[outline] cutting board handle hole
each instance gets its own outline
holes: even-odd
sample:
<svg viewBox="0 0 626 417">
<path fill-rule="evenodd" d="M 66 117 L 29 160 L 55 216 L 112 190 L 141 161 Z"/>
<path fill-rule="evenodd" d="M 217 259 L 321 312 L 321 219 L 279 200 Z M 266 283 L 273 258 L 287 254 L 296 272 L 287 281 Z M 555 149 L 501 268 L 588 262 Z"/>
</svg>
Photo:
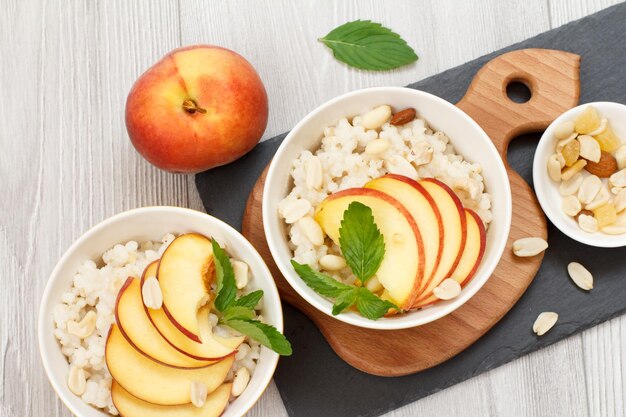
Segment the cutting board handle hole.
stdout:
<svg viewBox="0 0 626 417">
<path fill-rule="evenodd" d="M 528 102 L 532 96 L 532 92 L 528 85 L 523 80 L 515 79 L 509 82 L 506 87 L 506 93 L 509 99 L 514 102 L 520 104 Z"/>
</svg>

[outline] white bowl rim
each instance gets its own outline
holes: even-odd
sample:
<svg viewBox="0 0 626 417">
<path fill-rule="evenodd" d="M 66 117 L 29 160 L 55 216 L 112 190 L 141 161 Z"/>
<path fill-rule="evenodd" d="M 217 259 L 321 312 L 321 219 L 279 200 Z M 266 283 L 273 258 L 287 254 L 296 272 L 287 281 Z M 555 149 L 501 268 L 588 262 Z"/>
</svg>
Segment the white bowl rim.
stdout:
<svg viewBox="0 0 626 417">
<path fill-rule="evenodd" d="M 567 215 L 558 210 L 554 210 L 552 205 L 548 201 L 548 197 L 545 185 L 552 186 L 559 186 L 552 183 L 547 174 L 547 170 L 540 161 L 548 147 L 553 135 L 554 128 L 559 124 L 565 121 L 572 119 L 574 114 L 580 112 L 588 106 L 593 106 L 598 108 L 601 113 L 601 108 L 613 107 L 618 108 L 623 112 L 626 118 L 626 105 L 621 103 L 604 101 L 598 101 L 581 104 L 568 110 L 555 119 L 542 134 L 537 146 L 533 161 L 533 181 L 535 193 L 543 211 L 554 226 L 564 234 L 574 240 L 589 246 L 604 248 L 614 248 L 626 246 L 626 234 L 620 235 L 609 235 L 599 232 L 591 234 L 583 231 L 577 228 L 568 227 L 565 223 Z"/>
<path fill-rule="evenodd" d="M 258 252 L 244 236 L 227 223 L 209 214 L 187 208 L 172 206 L 148 206 L 131 209 L 121 212 L 105 219 L 90 228 L 69 246 L 56 264 L 48 279 L 39 304 L 37 335 L 40 355 L 44 369 L 49 381 L 57 395 L 73 415 L 80 417 L 80 411 L 75 407 L 74 402 L 82 402 L 82 398 L 75 396 L 67 396 L 65 391 L 52 376 L 53 372 L 50 365 L 51 359 L 47 349 L 52 349 L 43 345 L 46 333 L 55 330 L 48 319 L 44 314 L 43 304 L 51 301 L 50 296 L 62 266 L 67 262 L 73 252 L 78 248 L 88 239 L 113 223 L 142 213 L 166 211 L 196 217 L 213 223 L 223 228 L 225 232 L 235 237 L 253 257 L 257 258 L 265 276 L 273 278 L 271 272 Z M 250 403 L 243 405 L 239 415 L 243 416 L 257 403 L 271 382 L 277 366 L 279 358 L 277 353 L 270 351 L 271 355 L 267 374 L 257 389 L 259 395 L 255 395 Z M 277 288 L 273 279 L 268 279 L 269 283 L 279 302 L 277 306 L 277 322 L 272 324 L 282 333 L 284 329 L 284 322 L 282 306 Z M 106 414 L 106 412 L 95 408 L 93 409 Z"/>
<path fill-rule="evenodd" d="M 358 327 L 380 330 L 396 330 L 420 326 L 442 318 L 459 308 L 481 289 L 492 274 L 500 260 L 508 239 L 512 218 L 512 198 L 508 176 L 504 163 L 494 144 L 481 126 L 462 110 L 453 104 L 433 94 L 408 87 L 393 87 L 374 87 L 359 89 L 345 93 L 325 102 L 310 112 L 292 128 L 278 148 L 270 164 L 266 177 L 263 194 L 262 213 L 263 226 L 269 249 L 276 264 L 282 274 L 294 290 L 310 304 L 320 311 L 333 318 Z M 426 318 L 416 315 L 417 311 L 405 313 L 403 321 L 385 318 L 370 320 L 357 314 L 351 315 L 346 314 L 332 315 L 332 303 L 326 299 L 318 300 L 299 290 L 299 286 L 305 285 L 299 277 L 295 278 L 295 272 L 279 258 L 280 251 L 272 236 L 270 225 L 273 221 L 268 209 L 269 189 L 278 168 L 278 162 L 287 148 L 288 143 L 294 138 L 300 129 L 319 113 L 338 102 L 363 94 L 371 92 L 412 94 L 442 103 L 471 125 L 475 127 L 494 157 L 495 165 L 499 175 L 506 179 L 504 183 L 506 192 L 503 198 L 504 223 L 503 228 L 506 237 L 494 242 L 495 246 L 492 250 L 496 253 L 493 261 L 485 266 L 485 276 L 480 285 L 472 289 L 465 287 L 459 296 L 452 300 L 436 313 Z M 413 320 L 408 319 L 412 314 Z"/>
</svg>

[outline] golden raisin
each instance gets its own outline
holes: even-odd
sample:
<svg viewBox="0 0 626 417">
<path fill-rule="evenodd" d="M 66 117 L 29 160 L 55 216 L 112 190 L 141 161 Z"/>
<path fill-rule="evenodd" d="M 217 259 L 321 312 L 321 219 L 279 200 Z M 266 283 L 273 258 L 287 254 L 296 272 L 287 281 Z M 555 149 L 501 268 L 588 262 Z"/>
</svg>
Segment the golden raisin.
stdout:
<svg viewBox="0 0 626 417">
<path fill-rule="evenodd" d="M 594 215 L 596 219 L 600 228 L 607 226 L 614 223 L 617 218 L 617 214 L 615 206 L 611 203 L 602 206 L 594 210 L 593 209 Z"/>
<path fill-rule="evenodd" d="M 601 150 L 607 152 L 611 153 L 615 151 L 621 144 L 619 139 L 610 127 L 607 127 L 603 132 L 593 137 L 599 142 Z"/>
<path fill-rule="evenodd" d="M 580 153 L 580 142 L 577 140 L 572 140 L 566 144 L 561 151 L 561 154 L 563 155 L 566 167 L 570 167 L 579 159 Z"/>
<path fill-rule="evenodd" d="M 592 132 L 600 126 L 601 120 L 600 116 L 595 108 L 591 106 L 587 106 L 587 107 L 578 117 L 575 122 L 575 129 L 577 133 L 582 134 L 587 134 Z"/>
</svg>

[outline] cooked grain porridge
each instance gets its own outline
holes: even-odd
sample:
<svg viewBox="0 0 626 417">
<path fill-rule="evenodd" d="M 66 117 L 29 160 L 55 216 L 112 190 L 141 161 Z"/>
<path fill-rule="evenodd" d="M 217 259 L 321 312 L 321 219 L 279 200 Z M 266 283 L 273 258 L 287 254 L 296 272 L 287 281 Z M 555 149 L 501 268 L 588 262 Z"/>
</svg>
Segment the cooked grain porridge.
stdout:
<svg viewBox="0 0 626 417">
<path fill-rule="evenodd" d="M 55 335 L 70 366 L 69 377 L 85 378 L 84 391 L 80 396 L 84 402 L 113 415 L 118 415 L 111 398 L 112 377 L 107 369 L 105 361 L 105 346 L 110 327 L 115 323 L 115 306 L 118 293 L 129 276 L 139 280 L 145 268 L 152 262 L 160 258 L 167 247 L 176 237 L 168 233 L 159 241 L 147 241 L 140 244 L 134 241 L 116 245 L 102 254 L 102 258 L 95 261 L 86 260 L 80 265 L 73 279 L 73 286 L 62 295 L 61 301 L 54 310 Z M 246 337 L 244 343 L 238 347 L 234 363 L 225 381 L 232 381 L 236 372 L 245 367 L 252 376 L 260 355 L 260 344 Z M 209 320 L 216 335 L 224 337 L 240 336 L 234 330 L 218 324 L 218 316 L 210 313 Z M 237 291 L 239 297 L 247 292 L 245 286 Z M 262 308 L 262 299 L 257 308 Z"/>
<path fill-rule="evenodd" d="M 351 119 L 342 118 L 333 126 L 324 128 L 320 148 L 314 151 L 305 150 L 294 160 L 291 175 L 294 184 L 288 195 L 279 204 L 279 213 L 286 223 L 294 260 L 322 271 L 347 284 L 353 284 L 356 278 L 347 266 L 337 270 L 329 270 L 320 265 L 320 260 L 326 255 L 341 255 L 339 247 L 327 239 L 319 246 L 312 244 L 301 228 L 300 219 L 313 215 L 317 206 L 330 194 L 346 189 L 362 187 L 369 181 L 389 173 L 401 175 L 417 180 L 430 177 L 438 179 L 453 189 L 465 207 L 474 210 L 480 217 L 487 228 L 492 219 L 491 196 L 486 192 L 480 165 L 466 160 L 458 153 L 444 132 L 432 130 L 424 119 L 419 117 L 401 126 L 394 126 L 387 120 L 382 126 L 366 129 L 363 125 L 363 114 Z"/>
</svg>

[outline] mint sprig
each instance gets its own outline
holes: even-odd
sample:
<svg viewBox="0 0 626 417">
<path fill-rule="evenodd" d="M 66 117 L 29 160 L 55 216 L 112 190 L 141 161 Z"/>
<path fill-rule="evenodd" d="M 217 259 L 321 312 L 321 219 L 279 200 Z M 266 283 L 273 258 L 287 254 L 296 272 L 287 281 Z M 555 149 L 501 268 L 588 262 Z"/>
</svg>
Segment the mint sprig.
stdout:
<svg viewBox="0 0 626 417">
<path fill-rule="evenodd" d="M 218 312 L 219 323 L 239 332 L 284 356 L 292 355 L 291 343 L 276 328 L 257 319 L 255 308 L 263 296 L 263 291 L 259 289 L 237 299 L 236 294 L 237 289 L 235 281 L 233 268 L 229 256 L 213 238 L 212 242 L 217 284 L 217 296 L 214 303 L 215 308 Z"/>
<path fill-rule="evenodd" d="M 335 58 L 357 69 L 380 71 L 393 69 L 416 61 L 418 57 L 410 46 L 398 34 L 376 22 L 356 20 L 339 26 L 318 40 L 323 43 L 331 49 Z"/>
<path fill-rule="evenodd" d="M 389 301 L 383 300 L 375 295 L 362 286 L 359 290 L 358 296 L 356 300 L 356 306 L 359 312 L 365 317 L 374 320 L 383 316 L 391 309 L 395 309 L 396 311 L 400 311 L 400 307 Z"/>
<path fill-rule="evenodd" d="M 222 312 L 232 304 L 236 296 L 236 285 L 234 277 L 234 273 L 232 265 L 228 256 L 214 238 L 212 242 L 213 255 L 216 273 L 216 284 L 217 296 L 214 304 L 216 309 Z"/>
<path fill-rule="evenodd" d="M 291 263 L 298 274 L 308 286 L 320 294 L 335 300 L 333 307 L 332 314 L 337 315 L 356 304 L 356 307 L 360 314 L 369 319 L 374 320 L 381 318 L 391 309 L 395 309 L 401 311 L 399 307 L 389 301 L 381 299 L 372 293 L 366 287 L 357 287 L 341 283 L 329 276 L 314 270 L 308 265 L 298 263 L 292 259 Z"/>
<path fill-rule="evenodd" d="M 243 296 L 235 301 L 233 305 L 238 306 L 245 307 L 250 309 L 254 309 L 259 302 L 263 296 L 263 290 L 257 290 Z"/>
<path fill-rule="evenodd" d="M 260 321 L 246 318 L 232 318 L 227 320 L 223 320 L 221 323 L 241 333 L 246 335 L 252 339 L 271 349 L 277 353 L 284 356 L 288 356 L 292 354 L 292 349 L 291 345 L 284 335 L 275 328 Z"/>
<path fill-rule="evenodd" d="M 385 249 L 384 238 L 375 222 L 371 208 L 359 202 L 353 201 L 344 212 L 339 231 L 339 238 L 340 248 L 348 265 L 354 274 L 360 281 L 361 287 L 344 284 L 333 278 L 315 270 L 308 265 L 300 264 L 292 259 L 291 263 L 297 273 L 308 286 L 323 296 L 334 299 L 332 314 L 337 315 L 355 305 L 360 314 L 369 319 L 375 320 L 384 316 L 390 309 L 401 310 L 398 306 L 391 302 L 380 298 L 363 286 L 378 271 L 384 257 Z"/>
<path fill-rule="evenodd" d="M 371 208 L 359 202 L 355 201 L 350 204 L 344 214 L 339 231 L 340 235 L 339 240 L 342 253 L 349 267 L 363 285 L 376 273 L 382 262 L 385 251 L 385 246 L 384 239 L 374 220 Z"/>
<path fill-rule="evenodd" d="M 318 293 L 323 296 L 331 298 L 336 298 L 343 293 L 356 287 L 341 283 L 335 279 L 312 269 L 309 265 L 300 264 L 293 260 L 290 262 L 300 277 L 304 280 L 306 284 Z"/>
<path fill-rule="evenodd" d="M 220 321 L 225 322 L 231 319 L 237 318 L 248 319 L 254 319 L 256 316 L 254 309 L 240 306 L 233 306 L 235 305 L 229 307 L 222 313 L 220 317 Z"/>
</svg>

